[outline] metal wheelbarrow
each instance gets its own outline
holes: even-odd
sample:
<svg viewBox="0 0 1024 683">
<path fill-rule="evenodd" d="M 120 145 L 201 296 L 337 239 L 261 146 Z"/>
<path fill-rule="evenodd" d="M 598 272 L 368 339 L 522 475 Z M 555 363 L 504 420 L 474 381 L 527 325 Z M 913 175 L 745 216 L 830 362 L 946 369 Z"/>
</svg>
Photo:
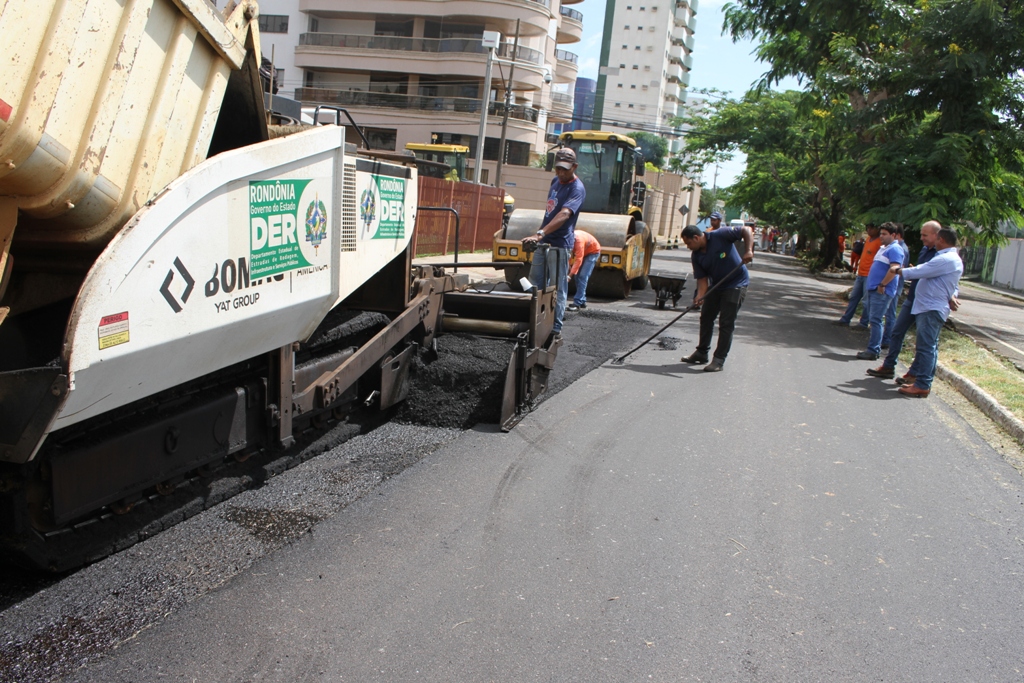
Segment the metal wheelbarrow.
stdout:
<svg viewBox="0 0 1024 683">
<path fill-rule="evenodd" d="M 686 284 L 687 276 L 683 275 L 681 276 L 656 274 L 649 274 L 649 282 L 656 295 L 656 307 L 659 309 L 664 309 L 667 302 L 670 298 L 674 309 L 677 305 L 678 301 L 681 297 Z"/>
</svg>

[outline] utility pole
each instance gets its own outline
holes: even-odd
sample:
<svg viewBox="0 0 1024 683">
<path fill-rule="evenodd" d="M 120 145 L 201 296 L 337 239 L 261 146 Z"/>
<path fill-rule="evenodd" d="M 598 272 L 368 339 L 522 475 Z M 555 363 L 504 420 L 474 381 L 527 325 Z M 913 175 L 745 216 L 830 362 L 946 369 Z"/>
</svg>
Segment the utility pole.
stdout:
<svg viewBox="0 0 1024 683">
<path fill-rule="evenodd" d="M 517 19 L 516 31 L 513 50 L 512 61 L 508 78 L 505 89 L 505 104 L 502 122 L 497 164 L 494 186 L 500 188 L 505 155 L 506 151 L 507 127 L 512 96 L 512 88 L 515 65 L 518 55 L 518 48 L 520 33 L 520 20 Z"/>
<path fill-rule="evenodd" d="M 486 137 L 486 129 L 490 96 L 494 50 L 497 46 L 500 35 L 497 31 L 484 31 L 482 45 L 487 51 L 487 57 L 483 90 L 481 98 L 482 110 L 475 158 L 474 177 L 474 182 L 480 185 L 483 159 L 483 153 Z"/>
</svg>

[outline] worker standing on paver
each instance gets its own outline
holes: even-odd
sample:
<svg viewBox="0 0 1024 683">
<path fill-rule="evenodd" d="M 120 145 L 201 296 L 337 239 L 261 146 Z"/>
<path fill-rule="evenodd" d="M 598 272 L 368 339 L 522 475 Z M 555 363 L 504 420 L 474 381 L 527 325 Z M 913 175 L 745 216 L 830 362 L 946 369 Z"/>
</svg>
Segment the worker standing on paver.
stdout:
<svg viewBox="0 0 1024 683">
<path fill-rule="evenodd" d="M 719 340 L 712 360 L 704 369 L 705 373 L 721 371 L 730 349 L 738 311 L 742 305 L 749 282 L 749 275 L 745 264 L 753 261 L 753 236 L 749 227 L 730 227 L 704 232 L 693 226 L 687 226 L 682 233 L 684 241 L 691 252 L 691 261 L 697 285 L 696 303 L 701 305 L 700 334 L 697 349 L 689 356 L 682 359 L 685 363 L 700 364 L 707 363 L 716 318 L 719 322 Z M 742 239 L 744 245 L 744 253 L 741 257 L 734 244 Z M 711 282 L 718 288 L 708 294 Z"/>
<path fill-rule="evenodd" d="M 601 247 L 597 239 L 589 233 L 582 230 L 576 230 L 572 264 L 569 274 L 570 278 L 575 278 L 575 293 L 572 304 L 567 307 L 567 311 L 577 311 L 586 307 L 586 291 L 589 279 L 597 263 L 601 251 Z"/>
<path fill-rule="evenodd" d="M 551 183 L 548 196 L 546 211 L 540 228 L 535 235 L 523 239 L 524 249 L 530 242 L 550 245 L 547 255 L 543 249 L 534 250 L 530 275 L 530 282 L 539 289 L 547 286 L 546 261 L 553 258 L 555 265 L 554 277 L 556 288 L 555 320 L 552 332 L 556 335 L 560 335 L 563 324 L 568 292 L 568 253 L 573 248 L 575 237 L 575 225 L 586 194 L 583 182 L 574 174 L 577 167 L 575 152 L 570 148 L 565 147 L 556 150 L 554 168 L 556 176 Z"/>
</svg>

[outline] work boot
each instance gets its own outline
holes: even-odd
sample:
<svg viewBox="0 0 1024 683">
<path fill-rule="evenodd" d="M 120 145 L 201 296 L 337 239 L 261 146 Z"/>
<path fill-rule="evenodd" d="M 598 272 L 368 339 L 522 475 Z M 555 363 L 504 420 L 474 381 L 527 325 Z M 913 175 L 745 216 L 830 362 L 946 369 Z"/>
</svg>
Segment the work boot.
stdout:
<svg viewBox="0 0 1024 683">
<path fill-rule="evenodd" d="M 690 356 L 684 357 L 680 360 L 683 362 L 693 364 L 704 364 L 708 363 L 708 356 L 704 353 L 698 351 L 694 351 Z"/>
<path fill-rule="evenodd" d="M 907 386 L 912 385 L 916 382 L 916 377 L 909 374 L 909 372 L 895 380 L 896 384 L 903 386 Z"/>
<path fill-rule="evenodd" d="M 894 377 L 895 373 L 894 368 L 882 365 L 877 368 L 870 368 L 865 372 L 871 376 L 884 379 L 890 379 Z"/>
<path fill-rule="evenodd" d="M 566 310 L 570 312 L 576 312 L 580 310 L 580 306 L 579 306 L 574 303 L 567 306 Z"/>
<path fill-rule="evenodd" d="M 862 360 L 869 360 L 873 361 L 879 359 L 879 354 L 864 350 L 856 354 L 856 358 Z"/>
<path fill-rule="evenodd" d="M 716 357 L 702 370 L 705 372 L 718 372 L 723 370 L 724 365 L 724 361 Z"/>
<path fill-rule="evenodd" d="M 918 398 L 927 398 L 931 390 L 918 388 L 914 385 L 907 385 L 905 386 L 899 386 L 898 392 L 903 395 Z"/>
</svg>

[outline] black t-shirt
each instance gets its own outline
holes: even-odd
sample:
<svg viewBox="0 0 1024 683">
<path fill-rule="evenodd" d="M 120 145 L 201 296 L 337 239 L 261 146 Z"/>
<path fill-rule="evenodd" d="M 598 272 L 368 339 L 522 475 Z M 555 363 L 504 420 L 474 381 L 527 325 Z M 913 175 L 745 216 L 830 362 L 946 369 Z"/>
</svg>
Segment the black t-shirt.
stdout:
<svg viewBox="0 0 1024 683">
<path fill-rule="evenodd" d="M 864 247 L 864 240 L 858 240 L 853 243 L 852 248 L 852 253 L 862 254 Z"/>
</svg>

